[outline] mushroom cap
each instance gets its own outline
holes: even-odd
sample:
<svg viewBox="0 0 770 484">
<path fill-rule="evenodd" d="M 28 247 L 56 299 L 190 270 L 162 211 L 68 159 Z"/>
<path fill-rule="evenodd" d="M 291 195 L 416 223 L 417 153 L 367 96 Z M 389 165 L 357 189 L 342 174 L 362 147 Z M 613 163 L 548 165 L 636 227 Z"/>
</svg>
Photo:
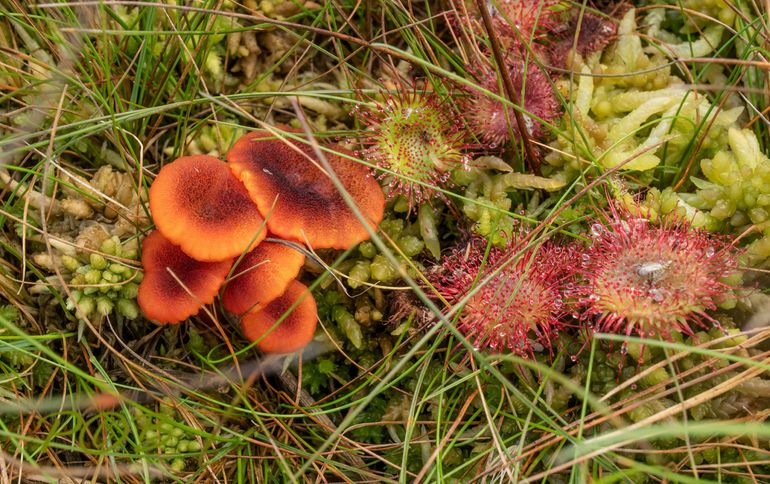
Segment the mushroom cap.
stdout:
<svg viewBox="0 0 770 484">
<path fill-rule="evenodd" d="M 244 184 L 264 217 L 271 232 L 283 238 L 309 244 L 313 248 L 347 249 L 370 237 L 366 229 L 358 220 L 319 163 L 312 147 L 308 144 L 287 139 L 278 139 L 268 131 L 256 131 L 241 137 L 228 152 L 226 157 L 233 172 Z M 373 229 L 381 221 L 384 213 L 385 199 L 383 191 L 366 166 L 326 151 L 325 157 L 369 224 Z M 334 145 L 335 152 L 353 154 Z"/>
<path fill-rule="evenodd" d="M 261 311 L 253 311 L 248 313 L 241 318 L 241 323 L 245 336 L 251 341 L 257 341 L 256 346 L 264 352 L 279 353 L 289 353 L 304 348 L 313 338 L 317 322 L 317 308 L 315 300 L 305 285 L 296 280 L 291 280 L 284 294 L 265 306 Z M 279 325 L 271 330 L 275 324 L 299 299 L 297 305 Z"/>
<path fill-rule="evenodd" d="M 197 313 L 203 305 L 212 303 L 232 266 L 232 260 L 213 262 L 200 262 L 190 257 L 156 230 L 149 234 L 142 243 L 142 264 L 144 268 L 144 277 L 138 288 L 137 302 L 147 318 L 164 324 L 177 323 Z M 177 277 L 172 276 L 169 270 Z"/>
<path fill-rule="evenodd" d="M 264 220 L 244 187 L 228 168 L 227 164 L 216 158 L 204 155 L 180 157 L 161 169 L 149 191 L 149 201 L 153 219 L 158 230 L 173 243 L 179 245 L 187 255 L 201 261 L 218 261 L 230 259 L 253 248 L 266 237 Z"/>
<path fill-rule="evenodd" d="M 252 251 L 244 256 L 233 271 L 233 277 L 226 285 L 222 295 L 222 302 L 225 309 L 231 313 L 239 315 L 251 311 L 259 311 L 269 303 L 283 294 L 290 282 L 296 278 L 304 263 L 305 258 L 303 254 L 294 249 L 283 244 L 271 242 L 263 242 Z"/>
</svg>

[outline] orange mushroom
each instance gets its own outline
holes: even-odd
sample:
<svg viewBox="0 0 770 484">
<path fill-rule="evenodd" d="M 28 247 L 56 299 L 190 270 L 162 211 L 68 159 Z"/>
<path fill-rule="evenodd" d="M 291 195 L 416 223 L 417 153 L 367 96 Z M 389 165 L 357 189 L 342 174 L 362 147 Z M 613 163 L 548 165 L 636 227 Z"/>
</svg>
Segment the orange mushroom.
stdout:
<svg viewBox="0 0 770 484">
<path fill-rule="evenodd" d="M 288 353 L 302 349 L 311 341 L 315 332 L 317 321 L 317 308 L 315 300 L 305 285 L 296 280 L 292 280 L 289 284 L 285 293 L 265 306 L 261 311 L 250 312 L 242 317 L 241 324 L 245 335 L 249 340 L 257 342 L 256 346 L 263 351 L 274 353 Z M 295 308 L 276 326 L 276 322 L 296 304 Z"/>
<path fill-rule="evenodd" d="M 191 257 L 201 261 L 217 261 L 230 259 L 255 247 L 266 235 L 263 219 L 242 183 L 235 177 L 224 162 L 211 156 L 198 155 L 180 158 L 162 168 L 151 187 L 149 201 L 153 219 L 158 230 Z"/>
<path fill-rule="evenodd" d="M 137 301 L 145 316 L 160 323 L 177 323 L 197 313 L 203 305 L 212 303 L 232 266 L 232 260 L 213 262 L 200 262 L 190 257 L 156 230 L 149 234 L 142 243 L 142 264 L 144 268 L 144 277 L 138 289 Z"/>
<path fill-rule="evenodd" d="M 370 237 L 367 230 L 356 217 L 319 163 L 311 146 L 305 143 L 277 138 L 267 131 L 256 131 L 248 134 L 239 139 L 227 154 L 227 160 L 233 172 L 244 184 L 267 222 L 270 231 L 280 237 L 303 243 L 307 242 L 313 248 L 347 249 Z M 325 156 L 334 171 L 372 228 L 382 220 L 385 202 L 384 194 L 377 181 L 371 176 L 367 167 L 344 157 L 326 151 Z M 341 153 L 351 153 L 335 146 L 334 151 Z"/>
<path fill-rule="evenodd" d="M 225 309 L 231 313 L 240 315 L 248 311 L 259 311 L 267 304 L 282 295 L 291 281 L 296 278 L 304 263 L 305 255 L 283 244 L 271 242 L 263 242 L 251 252 L 245 255 L 233 271 L 233 277 L 226 285 L 222 295 L 222 302 Z"/>
</svg>

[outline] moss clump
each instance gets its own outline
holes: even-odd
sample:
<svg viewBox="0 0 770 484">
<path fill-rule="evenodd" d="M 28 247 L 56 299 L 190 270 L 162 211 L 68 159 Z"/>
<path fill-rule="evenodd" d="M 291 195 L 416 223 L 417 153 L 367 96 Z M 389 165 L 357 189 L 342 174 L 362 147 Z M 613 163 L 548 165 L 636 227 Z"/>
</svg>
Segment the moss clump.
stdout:
<svg viewBox="0 0 770 484">
<path fill-rule="evenodd" d="M 726 230 L 738 235 L 753 227 L 754 234 L 759 234 L 747 248 L 743 262 L 752 266 L 760 266 L 770 257 L 770 158 L 762 152 L 757 138 L 752 131 L 732 128 L 727 133 L 728 145 L 719 151 L 712 157 L 701 161 L 701 168 L 704 178 L 690 177 L 696 188 L 695 193 L 683 193 L 679 195 L 686 204 L 704 213 L 693 219 L 693 225 L 702 225 L 713 230 Z"/>
<path fill-rule="evenodd" d="M 752 131 L 731 128 L 727 135 L 729 146 L 719 151 L 712 158 L 701 160 L 701 170 L 706 179 L 690 178 L 698 189 L 694 195 L 683 194 L 681 198 L 696 208 L 706 211 L 723 226 L 742 227 L 750 223 L 761 224 L 770 220 L 770 158 L 762 152 L 757 139 Z"/>
<path fill-rule="evenodd" d="M 638 395 L 646 395 L 644 404 L 629 410 L 628 417 L 635 422 L 645 419 L 679 402 L 670 389 L 678 388 L 684 400 L 704 394 L 720 384 L 737 376 L 741 369 L 726 371 L 731 362 L 726 359 L 703 354 L 690 353 L 681 357 L 671 358 L 679 352 L 648 346 L 642 347 L 637 344 L 630 344 L 623 348 L 619 343 L 597 342 L 592 354 L 590 349 L 583 350 L 575 359 L 575 363 L 569 370 L 570 377 L 580 387 L 585 387 L 590 378 L 590 392 L 600 397 L 616 390 L 619 384 L 639 376 L 636 381 L 610 398 L 608 403 L 613 404 L 624 401 L 634 402 Z M 730 419 L 746 413 L 764 408 L 770 403 L 770 381 L 765 375 L 746 380 L 734 388 L 688 410 L 688 416 L 694 420 L 713 419 Z M 701 346 L 715 352 L 727 351 L 731 354 L 746 358 L 759 354 L 760 350 L 741 348 L 747 339 L 735 326 L 730 318 L 724 316 L 719 319 L 722 327 L 699 332 L 690 337 L 683 337 L 679 334 L 671 334 L 674 341 L 689 347 Z M 569 350 L 579 350 L 579 344 L 563 335 L 563 346 Z M 660 448 L 672 448 L 679 441 L 657 442 Z M 711 343 L 731 334 L 736 336 L 717 343 Z"/>
<path fill-rule="evenodd" d="M 573 109 L 565 114 L 556 140 L 552 145 L 555 149 L 544 158 L 550 167 L 545 172 L 564 182 L 572 181 L 590 168 L 648 172 L 639 179 L 643 182 L 652 182 L 652 170 L 660 165 L 678 170 L 695 151 L 696 160 L 712 155 L 726 144 L 726 129 L 734 126 L 743 108 L 730 109 L 721 112 L 704 96 L 686 87 L 680 78 L 671 75 L 668 58 L 658 52 L 650 54 L 644 48 L 636 27 L 635 10 L 630 10 L 623 19 L 618 30 L 619 40 L 603 51 L 586 59 L 573 85 L 568 84 L 563 88 L 566 96 L 572 95 Z"/>
<path fill-rule="evenodd" d="M 91 253 L 88 257 L 87 262 L 77 257 L 62 255 L 62 263 L 72 274 L 69 284 L 73 289 L 67 301 L 67 308 L 71 310 L 78 309 L 84 318 L 95 314 L 101 317 L 106 317 L 115 311 L 127 319 L 136 319 L 140 314 L 136 299 L 139 284 L 143 278 L 140 270 L 116 260 L 120 258 L 136 260 L 138 255 L 135 242 L 123 244 L 118 238 L 113 236 L 100 244 L 99 253 Z"/>
<path fill-rule="evenodd" d="M 245 130 L 237 126 L 234 120 L 229 122 L 218 122 L 205 125 L 195 132 L 189 135 L 185 141 L 183 149 L 181 153 L 177 153 L 177 147 L 169 147 L 164 150 L 164 154 L 168 156 L 181 155 L 198 155 L 203 154 L 216 157 L 222 157 L 233 143 L 245 133 Z"/>
<path fill-rule="evenodd" d="M 391 263 L 377 248 L 373 242 L 367 241 L 360 243 L 353 258 L 343 263 L 343 271 L 348 273 L 347 285 L 353 289 L 361 288 L 369 284 L 391 284 L 396 282 L 404 272 L 414 279 L 418 277 L 416 270 L 423 266 L 413 259 L 422 254 L 426 246 L 419 221 L 410 221 L 405 218 L 400 218 L 398 213 L 390 213 L 381 223 L 379 228 L 386 244 L 392 242 L 391 249 L 400 260 L 397 266 Z"/>
<path fill-rule="evenodd" d="M 159 459 L 163 461 L 175 472 L 184 472 L 188 466 L 188 458 L 184 455 L 193 455 L 200 452 L 202 448 L 201 442 L 190 432 L 184 428 L 171 422 L 178 422 L 180 417 L 171 405 L 162 402 L 159 409 L 159 416 L 151 417 L 145 414 L 136 413 L 135 421 L 140 432 L 140 438 L 142 447 L 148 454 L 157 455 Z"/>
<path fill-rule="evenodd" d="M 521 191 L 542 190 L 550 192 L 559 190 L 565 186 L 560 180 L 540 177 L 534 175 L 512 172 L 510 167 L 499 158 L 491 157 L 483 157 L 474 161 L 476 167 L 469 169 L 455 171 L 453 175 L 457 184 L 465 186 L 464 197 L 462 208 L 464 215 L 474 222 L 473 231 L 490 241 L 494 245 L 504 247 L 511 239 L 516 223 L 512 213 L 515 201 L 523 201 L 522 197 L 513 195 Z"/>
</svg>

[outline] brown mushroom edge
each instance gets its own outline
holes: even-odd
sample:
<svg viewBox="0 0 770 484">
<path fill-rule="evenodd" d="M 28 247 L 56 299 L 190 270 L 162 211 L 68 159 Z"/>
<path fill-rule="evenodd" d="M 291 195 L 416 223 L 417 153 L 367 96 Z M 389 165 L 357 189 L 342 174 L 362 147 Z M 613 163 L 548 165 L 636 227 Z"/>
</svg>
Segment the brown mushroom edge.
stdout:
<svg viewBox="0 0 770 484">
<path fill-rule="evenodd" d="M 233 286 L 237 291 L 239 286 L 250 293 L 248 297 L 241 295 L 230 296 L 232 304 L 253 306 L 252 300 L 262 301 L 240 318 L 245 336 L 264 352 L 277 353 L 289 353 L 302 349 L 312 340 L 317 324 L 317 305 L 307 286 L 294 279 L 304 263 L 304 256 L 290 248 L 277 243 L 265 243 L 266 247 L 246 255 L 237 267 L 249 271 L 241 274 L 245 279 Z M 142 245 L 142 262 L 145 273 L 138 291 L 137 302 L 147 318 L 161 324 L 175 324 L 197 314 L 204 305 L 213 303 L 229 272 L 235 273 L 232 283 L 239 279 L 237 269 L 233 270 L 233 261 L 205 262 L 193 259 L 156 230 L 145 238 Z M 285 318 L 274 328 L 275 323 L 285 314 Z"/>
<path fill-rule="evenodd" d="M 285 291 L 290 282 L 297 277 L 304 263 L 305 258 L 303 254 L 288 246 L 273 242 L 263 242 L 252 251 L 243 257 L 233 270 L 231 278 L 226 282 L 222 295 L 222 305 L 229 312 L 236 315 L 241 315 L 249 311 L 258 311 L 271 301 L 281 296 Z"/>
<path fill-rule="evenodd" d="M 142 246 L 142 264 L 144 268 L 144 277 L 138 288 L 137 302 L 147 318 L 162 324 L 172 324 L 180 322 L 197 313 L 203 305 L 212 303 L 232 266 L 232 260 L 213 262 L 201 262 L 190 257 L 156 230 L 149 234 L 144 240 Z"/>
<path fill-rule="evenodd" d="M 271 353 L 290 353 L 304 348 L 313 338 L 317 324 L 317 308 L 315 300 L 306 286 L 294 279 L 288 286 L 285 293 L 265 306 L 262 310 L 249 312 L 241 318 L 241 326 L 246 337 L 255 343 L 260 350 Z M 286 316 L 280 323 L 276 324 L 285 314 Z"/>
</svg>

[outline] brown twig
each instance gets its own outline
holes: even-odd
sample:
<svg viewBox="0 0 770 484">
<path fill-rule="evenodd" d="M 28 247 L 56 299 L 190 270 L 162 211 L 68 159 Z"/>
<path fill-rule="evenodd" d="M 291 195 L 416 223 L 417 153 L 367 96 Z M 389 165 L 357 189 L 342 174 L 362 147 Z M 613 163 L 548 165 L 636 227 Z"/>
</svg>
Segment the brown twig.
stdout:
<svg viewBox="0 0 770 484">
<path fill-rule="evenodd" d="M 522 106 L 520 98 L 513 84 L 511 77 L 508 73 L 500 47 L 499 41 L 493 25 L 492 20 L 486 5 L 485 0 L 475 0 L 481 15 L 487 32 L 494 57 L 502 78 L 506 96 L 510 102 L 519 107 Z M 514 115 L 523 144 L 526 155 L 529 161 L 530 168 L 535 175 L 541 176 L 540 164 L 535 154 L 523 115 L 519 109 L 514 109 Z"/>
</svg>

